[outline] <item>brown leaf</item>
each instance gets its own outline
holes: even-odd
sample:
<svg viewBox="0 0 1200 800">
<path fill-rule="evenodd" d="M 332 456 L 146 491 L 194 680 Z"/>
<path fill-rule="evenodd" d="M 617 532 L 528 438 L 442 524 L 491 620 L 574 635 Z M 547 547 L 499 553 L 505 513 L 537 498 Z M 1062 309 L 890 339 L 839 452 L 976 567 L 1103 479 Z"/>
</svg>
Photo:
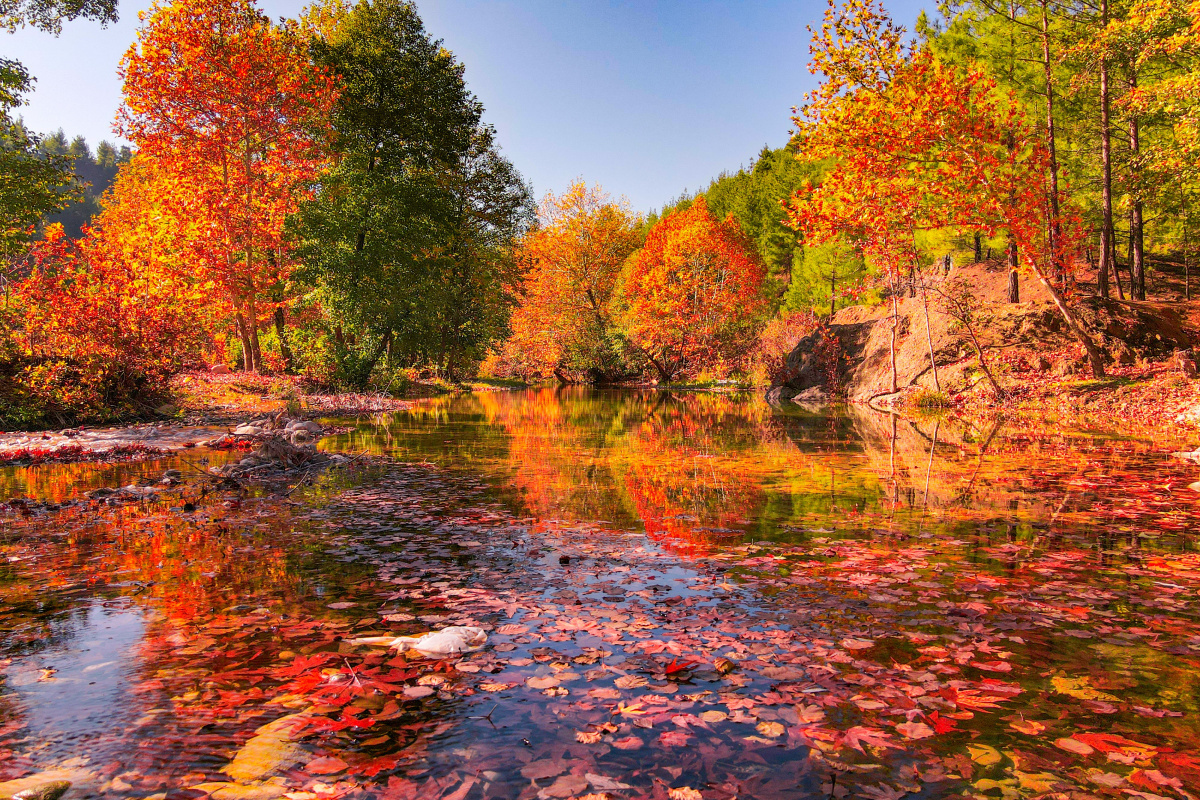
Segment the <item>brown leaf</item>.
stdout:
<svg viewBox="0 0 1200 800">
<path fill-rule="evenodd" d="M 576 775 L 562 775 L 552 785 L 538 792 L 538 798 L 570 798 L 589 788 L 589 784 L 586 778 Z"/>
<path fill-rule="evenodd" d="M 533 762 L 523 767 L 520 772 L 523 777 L 531 780 L 535 780 L 552 777 L 560 775 L 567 770 L 569 765 L 567 761 L 560 759 L 547 759 Z"/>
</svg>

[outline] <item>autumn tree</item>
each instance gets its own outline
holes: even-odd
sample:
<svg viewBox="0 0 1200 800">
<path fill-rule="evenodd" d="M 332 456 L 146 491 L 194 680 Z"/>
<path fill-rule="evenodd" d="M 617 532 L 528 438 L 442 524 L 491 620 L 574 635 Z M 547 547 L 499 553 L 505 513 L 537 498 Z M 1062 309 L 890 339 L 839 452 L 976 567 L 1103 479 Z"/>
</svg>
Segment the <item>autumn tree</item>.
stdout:
<svg viewBox="0 0 1200 800">
<path fill-rule="evenodd" d="M 152 397 L 164 394 L 168 378 L 180 369 L 198 362 L 208 339 L 206 322 L 210 319 L 209 298 L 212 287 L 177 267 L 190 242 L 200 234 L 200 221 L 170 214 L 167 199 L 177 189 L 139 158 L 124 167 L 113 189 L 104 198 L 102 211 L 82 239 L 72 240 L 55 224 L 33 248 L 33 273 L 19 285 L 18 295 L 24 314 L 25 351 L 36 358 L 57 359 L 83 371 L 80 380 L 98 394 L 92 404 L 109 406 L 140 396 Z"/>
<path fill-rule="evenodd" d="M 667 215 L 648 232 L 645 244 L 632 258 L 621 290 L 626 308 L 622 320 L 630 340 L 653 366 L 664 384 L 685 372 L 694 373 L 736 363 L 754 343 L 755 325 L 759 320 L 761 305 L 760 290 L 766 271 L 750 240 L 731 217 L 719 222 L 710 214 L 705 200 L 699 197 L 689 208 Z"/>
<path fill-rule="evenodd" d="M 190 188 L 193 215 L 207 222 L 194 250 L 195 265 L 218 284 L 233 310 L 246 368 L 259 371 L 263 363 L 258 337 L 261 295 L 281 279 L 288 261 L 283 240 L 284 221 L 325 163 L 328 119 L 336 95 L 332 78 L 310 63 L 300 38 L 276 26 L 249 0 L 177 0 L 153 4 L 133 45 L 120 63 L 126 102 L 119 115 L 120 129 L 155 166 Z"/>
<path fill-rule="evenodd" d="M 825 76 L 795 119 L 794 145 L 799 158 L 833 157 L 834 165 L 818 187 L 807 183 L 790 201 L 790 220 L 811 245 L 820 245 L 848 239 L 887 280 L 892 307 L 890 340 L 891 392 L 898 391 L 896 357 L 899 317 L 900 276 L 917 268 L 915 233 L 919 227 L 933 227 L 930 217 L 936 212 L 895 141 L 914 120 L 905 118 L 915 97 L 910 68 L 911 53 L 903 28 L 895 25 L 878 4 L 861 0 L 851 0 L 840 7 L 831 3 L 821 30 L 813 32 L 810 69 Z"/>
<path fill-rule="evenodd" d="M 610 380 L 626 374 L 629 365 L 621 350 L 611 306 L 624 261 L 642 244 L 637 219 L 624 202 L 614 202 L 598 187 L 577 180 L 562 195 L 547 194 L 538 210 L 538 227 L 520 240 L 517 255 L 525 277 L 511 325 L 513 333 L 505 345 L 505 359 L 514 371 L 526 375 L 554 376 L 564 382 L 581 379 Z"/>
<path fill-rule="evenodd" d="M 893 302 L 893 391 L 895 387 L 894 349 L 896 274 L 906 261 L 916 262 L 915 230 L 948 227 L 981 231 L 989 236 L 1005 230 L 1013 239 L 1023 260 L 1047 289 L 1068 326 L 1087 351 L 1094 374 L 1104 374 L 1099 352 L 1054 283 L 1073 260 L 1080 237 L 1074 218 L 1063 213 L 1065 201 L 1059 193 L 1049 202 L 1055 160 L 1011 98 L 1006 98 L 981 70 L 960 70 L 942 63 L 928 48 L 905 45 L 903 29 L 896 26 L 877 3 L 854 0 L 840 7 L 831 6 L 826 25 L 814 36 L 813 66 L 827 77 L 795 120 L 800 153 L 818 150 L 837 157 L 834 168 L 821 185 L 798 194 L 792 203 L 795 223 L 822 236 L 847 235 L 860 243 L 866 256 L 883 267 L 891 279 Z"/>
</svg>

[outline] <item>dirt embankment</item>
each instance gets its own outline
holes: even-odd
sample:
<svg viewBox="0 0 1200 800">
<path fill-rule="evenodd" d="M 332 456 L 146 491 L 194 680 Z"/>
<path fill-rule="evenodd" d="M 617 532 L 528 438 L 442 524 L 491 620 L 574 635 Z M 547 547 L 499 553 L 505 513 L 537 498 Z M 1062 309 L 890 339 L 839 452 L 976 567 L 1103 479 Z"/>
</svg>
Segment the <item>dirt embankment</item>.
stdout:
<svg viewBox="0 0 1200 800">
<path fill-rule="evenodd" d="M 983 374 L 967 327 L 948 313 L 937 294 L 905 296 L 899 301 L 896 360 L 898 395 L 891 395 L 891 306 L 853 306 L 838 311 L 827 325 L 801 340 L 788 359 L 789 376 L 782 386 L 773 387 L 771 396 L 782 401 L 823 401 L 836 394 L 852 402 L 898 403 L 922 390 L 939 391 L 953 404 L 1018 405 L 1074 392 L 1092 377 L 1080 346 L 1067 328 L 1045 289 L 1034 280 L 1022 280 L 1020 303 L 1007 302 L 1008 266 L 998 260 L 955 267 L 945 280 L 960 279 L 972 289 L 975 318 L 971 324 L 990 367 L 1007 396 L 998 400 Z M 1092 389 L 1124 389 L 1133 384 L 1168 381 L 1178 401 L 1177 413 L 1200 403 L 1196 387 L 1179 372 L 1174 351 L 1190 349 L 1200 336 L 1188 318 L 1200 309 L 1200 302 L 1130 302 L 1086 296 L 1081 291 L 1069 302 L 1102 351 L 1113 380 Z M 936 382 L 930 359 L 931 343 L 937 364 Z"/>
</svg>

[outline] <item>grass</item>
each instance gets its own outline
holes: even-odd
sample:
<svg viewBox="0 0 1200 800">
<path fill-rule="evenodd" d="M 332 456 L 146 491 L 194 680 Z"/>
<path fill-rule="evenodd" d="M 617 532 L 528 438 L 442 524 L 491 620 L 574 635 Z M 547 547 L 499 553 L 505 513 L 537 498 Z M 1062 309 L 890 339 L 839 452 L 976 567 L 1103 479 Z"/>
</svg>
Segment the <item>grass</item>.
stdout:
<svg viewBox="0 0 1200 800">
<path fill-rule="evenodd" d="M 657 388 L 669 390 L 700 391 L 745 391 L 755 388 L 753 382 L 744 378 L 735 379 L 716 379 L 700 380 L 684 383 L 667 383 L 659 384 Z"/>
<path fill-rule="evenodd" d="M 940 409 L 952 407 L 953 403 L 945 393 L 924 388 L 922 388 L 908 397 L 907 404 L 915 408 L 924 409 Z"/>
<path fill-rule="evenodd" d="M 468 382 L 468 386 L 472 388 L 478 387 L 482 389 L 519 389 L 528 388 L 530 384 L 522 380 L 510 378 L 492 377 L 478 377 Z"/>
</svg>

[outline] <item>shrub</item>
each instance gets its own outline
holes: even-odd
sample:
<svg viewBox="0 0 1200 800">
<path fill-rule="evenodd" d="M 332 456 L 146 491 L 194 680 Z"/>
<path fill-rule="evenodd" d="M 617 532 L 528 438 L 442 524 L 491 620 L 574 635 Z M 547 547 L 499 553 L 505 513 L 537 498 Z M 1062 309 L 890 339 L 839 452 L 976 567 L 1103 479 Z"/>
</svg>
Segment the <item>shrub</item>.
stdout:
<svg viewBox="0 0 1200 800">
<path fill-rule="evenodd" d="M 787 366 L 788 356 L 800 341 L 815 329 L 817 322 L 815 315 L 809 311 L 784 311 L 769 321 L 760 334 L 750 359 L 749 372 L 755 383 L 781 385 L 792 377 Z"/>
<path fill-rule="evenodd" d="M 945 393 L 924 388 L 921 388 L 909 396 L 908 404 L 915 408 L 928 409 L 933 409 L 948 408 L 953 406 L 953 402 Z"/>
</svg>

